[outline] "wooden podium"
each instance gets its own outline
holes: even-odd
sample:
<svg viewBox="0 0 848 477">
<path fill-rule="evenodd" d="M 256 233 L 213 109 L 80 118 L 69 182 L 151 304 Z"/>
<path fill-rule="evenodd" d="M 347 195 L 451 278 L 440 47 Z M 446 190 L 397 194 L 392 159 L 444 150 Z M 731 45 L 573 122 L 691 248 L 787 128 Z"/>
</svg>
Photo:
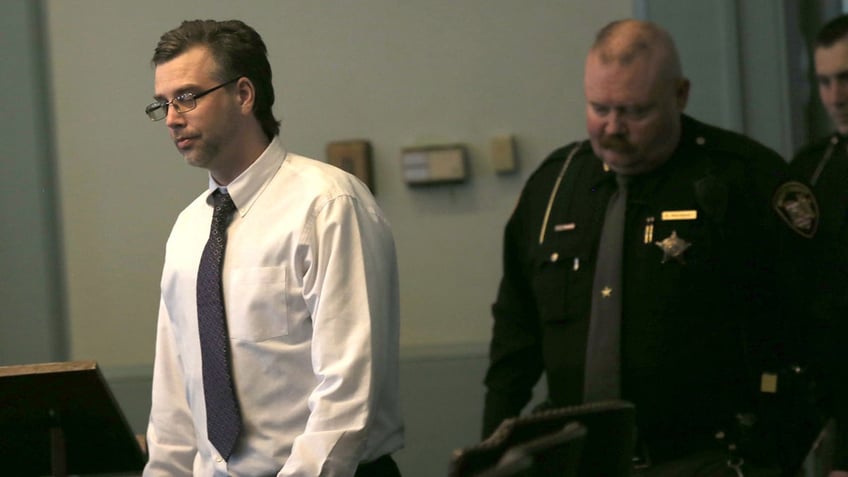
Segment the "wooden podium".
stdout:
<svg viewBox="0 0 848 477">
<path fill-rule="evenodd" d="M 96 363 L 93 360 L 0 367 L 0 468 L 4 475 L 37 476 L 49 475 L 64 477 L 69 474 L 91 474 L 137 472 L 144 468 L 145 456 Z"/>
</svg>

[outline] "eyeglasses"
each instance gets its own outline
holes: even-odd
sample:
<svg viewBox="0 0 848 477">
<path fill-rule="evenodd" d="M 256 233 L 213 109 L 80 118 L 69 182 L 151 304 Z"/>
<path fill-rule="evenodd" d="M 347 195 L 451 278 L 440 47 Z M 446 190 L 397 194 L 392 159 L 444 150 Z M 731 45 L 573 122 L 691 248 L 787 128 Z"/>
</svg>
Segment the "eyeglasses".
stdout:
<svg viewBox="0 0 848 477">
<path fill-rule="evenodd" d="M 158 121 L 164 119 L 167 115 L 169 106 L 173 105 L 176 112 L 181 114 L 195 109 L 197 105 L 196 100 L 202 97 L 234 82 L 241 78 L 241 75 L 230 80 L 204 91 L 197 93 L 186 93 L 179 95 L 168 101 L 160 101 L 149 104 L 145 109 L 145 112 L 151 121 Z"/>
</svg>

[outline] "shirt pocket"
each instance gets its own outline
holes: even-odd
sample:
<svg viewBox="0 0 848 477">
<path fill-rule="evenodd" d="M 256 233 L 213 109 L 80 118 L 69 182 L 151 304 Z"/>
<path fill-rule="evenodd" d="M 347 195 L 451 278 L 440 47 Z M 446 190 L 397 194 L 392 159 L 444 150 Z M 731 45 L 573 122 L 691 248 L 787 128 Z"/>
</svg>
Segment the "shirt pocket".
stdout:
<svg viewBox="0 0 848 477">
<path fill-rule="evenodd" d="M 582 306 L 585 299 L 582 295 L 584 290 L 583 277 L 587 273 L 584 269 L 586 254 L 581 252 L 573 243 L 568 246 L 552 247 L 540 250 L 534 261 L 532 281 L 532 287 L 541 322 L 550 325 L 569 322 L 579 318 L 585 311 Z"/>
<path fill-rule="evenodd" d="M 288 316 L 286 302 L 286 269 L 282 267 L 253 267 L 232 269 L 227 304 L 230 339 L 250 341 L 261 341 L 288 334 Z"/>
</svg>

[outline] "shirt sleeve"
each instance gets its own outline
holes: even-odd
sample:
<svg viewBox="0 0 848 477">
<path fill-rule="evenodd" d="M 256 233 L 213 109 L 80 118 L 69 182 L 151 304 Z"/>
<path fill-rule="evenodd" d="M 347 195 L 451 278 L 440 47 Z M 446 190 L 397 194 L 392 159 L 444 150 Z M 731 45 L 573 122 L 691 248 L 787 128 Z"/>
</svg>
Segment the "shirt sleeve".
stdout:
<svg viewBox="0 0 848 477">
<path fill-rule="evenodd" d="M 167 308 L 161 299 L 159 311 L 152 391 L 152 403 L 147 432 L 147 442 L 149 457 L 143 473 L 144 477 L 164 477 L 191 476 L 193 463 L 196 451 L 194 427 L 184 390 L 184 378 Z"/>
<path fill-rule="evenodd" d="M 312 221 L 305 225 L 301 243 L 303 295 L 312 316 L 313 332 L 311 347 L 312 368 L 317 384 L 307 399 L 311 412 L 303 432 L 294 439 L 291 455 L 278 475 L 282 477 L 306 476 L 351 477 L 359 462 L 372 456 L 364 456 L 369 436 L 369 428 L 387 377 L 387 367 L 395 365 L 392 358 L 396 352 L 392 347 L 397 335 L 398 294 L 396 254 L 390 228 L 379 212 L 353 197 L 343 196 L 330 200 L 315 211 Z"/>
<path fill-rule="evenodd" d="M 543 367 L 536 305 L 533 301 L 519 244 L 527 241 L 526 232 L 528 227 L 522 220 L 520 203 L 505 229 L 503 255 L 503 273 L 496 300 L 492 307 L 494 321 L 490 352 L 489 366 L 485 378 L 486 391 L 484 408 L 482 438 L 489 436 L 504 419 L 518 415 L 531 398 L 533 388 L 541 376 Z"/>
</svg>

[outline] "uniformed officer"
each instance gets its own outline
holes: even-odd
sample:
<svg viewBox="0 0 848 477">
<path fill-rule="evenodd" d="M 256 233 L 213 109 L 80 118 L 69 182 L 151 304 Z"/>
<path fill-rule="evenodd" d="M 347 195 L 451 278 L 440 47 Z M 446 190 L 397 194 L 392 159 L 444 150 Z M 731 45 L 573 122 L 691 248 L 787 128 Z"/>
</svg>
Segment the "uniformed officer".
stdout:
<svg viewBox="0 0 848 477">
<path fill-rule="evenodd" d="M 827 381 L 837 423 L 834 469 L 831 477 L 848 477 L 848 412 L 845 408 L 848 400 L 848 377 L 841 348 L 848 331 L 845 326 L 848 319 L 848 15 L 842 15 L 830 21 L 819 30 L 815 43 L 814 65 L 820 99 L 837 130 L 829 136 L 807 145 L 798 152 L 790 164 L 791 169 L 812 185 L 820 208 L 820 224 L 815 243 L 819 271 L 814 289 L 817 293 L 812 301 L 817 334 L 815 341 Z"/>
<path fill-rule="evenodd" d="M 627 20 L 610 23 L 599 32 L 584 64 L 588 140 L 570 144 L 552 153 L 531 176 L 505 229 L 502 281 L 493 308 L 494 321 L 484 414 L 484 435 L 490 434 L 503 419 L 519 414 L 531 398 L 532 388 L 545 372 L 550 402 L 556 407 L 618 397 L 635 403 L 639 438 L 638 455 L 647 468 L 638 475 L 747 475 L 778 475 L 778 466 L 797 468 L 813 431 L 807 428 L 801 443 L 767 441 L 750 436 L 777 430 L 766 418 L 765 404 L 778 402 L 787 366 L 801 358 L 787 336 L 793 335 L 790 294 L 785 292 L 781 265 L 787 243 L 810 240 L 817 226 L 816 202 L 804 184 L 788 181 L 786 163 L 773 151 L 747 137 L 704 124 L 683 114 L 691 84 L 683 75 L 675 45 L 666 31 L 648 22 Z M 728 455 L 729 440 L 744 454 Z"/>
</svg>

